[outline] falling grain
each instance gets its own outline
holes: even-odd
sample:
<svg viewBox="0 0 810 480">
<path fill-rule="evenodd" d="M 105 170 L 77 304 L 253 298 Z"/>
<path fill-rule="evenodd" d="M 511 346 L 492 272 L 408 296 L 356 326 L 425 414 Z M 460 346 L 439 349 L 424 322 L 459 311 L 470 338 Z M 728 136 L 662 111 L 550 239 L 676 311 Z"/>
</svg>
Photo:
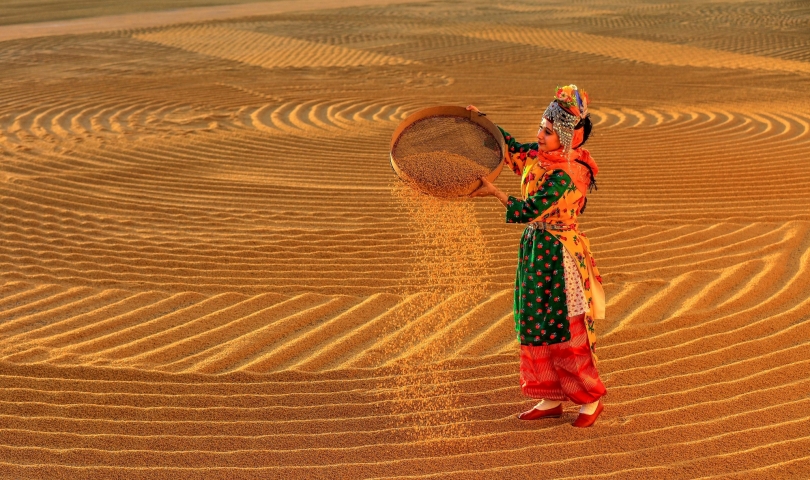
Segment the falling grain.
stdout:
<svg viewBox="0 0 810 480">
<path fill-rule="evenodd" d="M 447 358 L 448 351 L 467 333 L 453 328 L 453 323 L 481 300 L 488 287 L 485 278 L 491 259 L 475 215 L 474 204 L 468 200 L 444 200 L 421 194 L 397 181 L 391 191 L 408 220 L 408 227 L 415 237 L 414 242 L 418 247 L 413 257 L 412 267 L 402 282 L 403 294 L 419 291 L 431 293 L 401 310 L 396 320 L 408 333 L 399 344 L 392 344 L 390 353 L 398 355 L 389 363 L 395 368 L 394 394 L 398 398 L 397 405 L 403 410 L 399 422 L 417 439 L 461 437 L 468 433 L 467 418 L 462 401 L 463 391 L 440 361 Z M 419 313 L 442 298 L 451 298 L 449 304 L 433 309 L 428 316 Z"/>
</svg>

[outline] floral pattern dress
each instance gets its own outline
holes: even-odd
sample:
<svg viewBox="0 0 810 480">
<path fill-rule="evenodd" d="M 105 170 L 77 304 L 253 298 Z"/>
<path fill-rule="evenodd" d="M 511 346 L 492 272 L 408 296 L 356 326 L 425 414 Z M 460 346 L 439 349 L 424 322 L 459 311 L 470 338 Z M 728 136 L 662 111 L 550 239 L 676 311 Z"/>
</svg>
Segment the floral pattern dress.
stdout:
<svg viewBox="0 0 810 480">
<path fill-rule="evenodd" d="M 550 162 L 538 149 L 537 143 L 520 144 L 507 132 L 501 129 L 509 151 L 505 158 L 506 165 L 521 177 L 522 200 L 510 196 L 507 204 L 506 221 L 510 223 L 537 223 L 541 228 L 528 227 L 521 238 L 514 296 L 515 327 L 520 345 L 544 346 L 566 342 L 571 339 L 567 295 L 575 289 L 566 288 L 565 258 L 571 256 L 578 270 L 581 287 L 576 289 L 577 294 L 584 294 L 586 327 L 589 347 L 595 363 L 596 338 L 593 320 L 604 318 L 604 296 L 602 280 L 591 252 L 588 238 L 578 229 L 577 218 L 585 203 L 585 194 L 578 189 L 571 177 L 571 169 L 567 162 Z"/>
</svg>

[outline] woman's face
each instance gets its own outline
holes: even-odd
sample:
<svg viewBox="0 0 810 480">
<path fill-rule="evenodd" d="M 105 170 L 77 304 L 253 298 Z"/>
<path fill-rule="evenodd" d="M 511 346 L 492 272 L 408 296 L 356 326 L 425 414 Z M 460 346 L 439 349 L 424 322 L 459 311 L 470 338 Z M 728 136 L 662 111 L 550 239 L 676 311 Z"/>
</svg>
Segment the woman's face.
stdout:
<svg viewBox="0 0 810 480">
<path fill-rule="evenodd" d="M 550 152 L 558 149 L 561 147 L 558 135 L 553 129 L 553 123 L 544 118 L 543 118 L 537 135 L 539 150 L 546 152 Z"/>
</svg>

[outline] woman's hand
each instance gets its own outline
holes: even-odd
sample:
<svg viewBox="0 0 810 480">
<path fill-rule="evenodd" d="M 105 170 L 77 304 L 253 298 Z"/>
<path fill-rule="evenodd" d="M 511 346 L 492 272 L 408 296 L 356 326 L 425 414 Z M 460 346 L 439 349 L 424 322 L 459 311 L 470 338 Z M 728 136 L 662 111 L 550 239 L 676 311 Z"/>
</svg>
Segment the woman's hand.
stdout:
<svg viewBox="0 0 810 480">
<path fill-rule="evenodd" d="M 473 198 L 479 197 L 494 196 L 505 206 L 508 200 L 508 196 L 503 192 L 496 187 L 485 177 L 481 177 L 482 185 L 476 190 L 472 192 L 469 196 Z"/>
<path fill-rule="evenodd" d="M 481 177 L 481 186 L 470 194 L 469 196 L 474 198 L 477 197 L 494 196 L 496 191 L 499 190 L 491 182 L 486 179 L 486 177 Z"/>
</svg>

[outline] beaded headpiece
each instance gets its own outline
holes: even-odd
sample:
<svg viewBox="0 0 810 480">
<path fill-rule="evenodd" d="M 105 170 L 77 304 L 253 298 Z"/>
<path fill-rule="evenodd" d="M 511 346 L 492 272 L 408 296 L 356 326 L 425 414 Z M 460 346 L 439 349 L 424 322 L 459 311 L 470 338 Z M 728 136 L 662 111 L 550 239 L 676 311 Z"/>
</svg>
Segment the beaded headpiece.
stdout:
<svg viewBox="0 0 810 480">
<path fill-rule="evenodd" d="M 567 158 L 571 150 L 575 127 L 581 120 L 588 116 L 588 106 L 589 100 L 586 92 L 578 90 L 577 86 L 572 84 L 567 86 L 557 88 L 555 99 L 549 105 L 542 116 L 552 122 L 552 128 L 558 135 L 560 143 L 563 148 L 563 155 Z"/>
</svg>

